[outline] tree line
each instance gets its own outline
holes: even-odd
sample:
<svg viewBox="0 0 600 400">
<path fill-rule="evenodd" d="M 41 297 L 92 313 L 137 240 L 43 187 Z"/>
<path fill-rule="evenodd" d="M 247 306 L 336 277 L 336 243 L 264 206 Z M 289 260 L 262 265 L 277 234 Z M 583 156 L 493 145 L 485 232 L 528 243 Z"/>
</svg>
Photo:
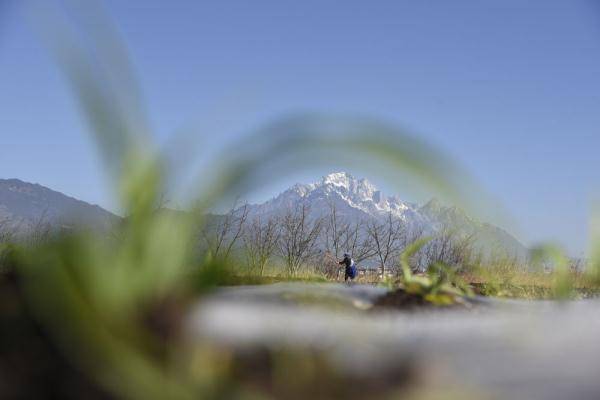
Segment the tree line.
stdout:
<svg viewBox="0 0 600 400">
<path fill-rule="evenodd" d="M 377 267 L 380 275 L 399 273 L 399 257 L 403 250 L 413 242 L 425 236 L 431 236 L 429 242 L 411 259 L 413 270 L 422 271 L 435 262 L 451 266 L 465 264 L 474 258 L 474 235 L 469 235 L 447 226 L 443 226 L 435 232 L 426 232 L 423 226 L 408 223 L 390 213 L 381 218 L 351 219 L 340 214 L 334 203 L 330 203 L 327 212 L 315 213 L 308 204 L 302 203 L 273 215 L 251 215 L 248 205 L 234 206 L 224 215 L 214 216 L 205 224 L 200 235 L 202 248 L 212 256 L 243 264 L 250 272 L 262 275 L 268 263 L 279 263 L 289 275 L 296 275 L 303 268 L 313 269 L 333 279 L 338 276 L 339 266 L 337 262 L 346 252 L 350 253 L 359 266 Z"/>
</svg>

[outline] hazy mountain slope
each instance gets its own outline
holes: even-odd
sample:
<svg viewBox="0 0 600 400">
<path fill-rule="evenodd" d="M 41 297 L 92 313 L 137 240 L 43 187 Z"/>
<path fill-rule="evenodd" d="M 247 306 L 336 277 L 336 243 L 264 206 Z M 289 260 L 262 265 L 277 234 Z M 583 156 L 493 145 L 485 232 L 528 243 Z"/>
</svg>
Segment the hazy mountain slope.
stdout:
<svg viewBox="0 0 600 400">
<path fill-rule="evenodd" d="M 84 225 L 103 229 L 120 218 L 96 205 L 92 205 L 83 201 L 78 200 L 40 185 L 28 183 L 17 179 L 0 179 L 0 220 L 10 220 L 13 224 L 18 225 L 22 228 L 29 228 L 40 223 L 47 223 L 53 226 L 71 227 Z"/>
<path fill-rule="evenodd" d="M 433 199 L 419 209 L 420 213 L 428 218 L 435 224 L 439 226 L 447 226 L 460 231 L 466 235 L 474 235 L 474 243 L 477 248 L 488 254 L 501 256 L 516 257 L 523 260 L 528 254 L 528 249 L 517 240 L 514 236 L 502 229 L 489 223 L 481 222 L 469 216 L 460 208 L 444 206 L 437 199 Z"/>
</svg>

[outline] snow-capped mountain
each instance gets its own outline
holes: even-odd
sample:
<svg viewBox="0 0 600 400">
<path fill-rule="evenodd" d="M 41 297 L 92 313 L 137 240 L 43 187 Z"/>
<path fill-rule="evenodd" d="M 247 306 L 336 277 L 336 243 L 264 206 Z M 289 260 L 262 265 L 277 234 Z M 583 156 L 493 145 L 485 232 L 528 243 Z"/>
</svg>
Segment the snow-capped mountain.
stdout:
<svg viewBox="0 0 600 400">
<path fill-rule="evenodd" d="M 408 225 L 422 228 L 424 232 L 433 233 L 446 226 L 468 233 L 475 233 L 479 246 L 494 251 L 499 250 L 507 254 L 525 258 L 527 250 L 520 242 L 507 232 L 490 224 L 480 222 L 472 218 L 459 208 L 446 206 L 434 199 L 422 206 L 417 204 L 403 201 L 398 196 L 386 196 L 366 179 L 357 179 L 345 172 L 337 172 L 324 176 L 320 181 L 309 184 L 297 184 L 265 203 L 250 205 L 249 211 L 251 215 L 261 215 L 265 216 L 281 214 L 302 204 L 308 205 L 313 216 L 328 215 L 334 207 L 340 217 L 355 220 L 366 221 L 370 218 L 382 219 L 389 215 L 402 221 Z"/>
<path fill-rule="evenodd" d="M 323 177 L 319 182 L 308 184 L 297 184 L 265 203 L 251 206 L 251 212 L 259 214 L 268 214 L 281 212 L 300 203 L 308 204 L 312 211 L 317 214 L 330 212 L 331 207 L 335 207 L 336 211 L 339 215 L 350 217 L 384 217 L 391 213 L 394 217 L 409 222 L 423 222 L 423 217 L 419 211 L 419 206 L 413 203 L 405 202 L 395 196 L 386 196 L 366 179 L 357 179 L 345 172 L 336 172 Z"/>
</svg>

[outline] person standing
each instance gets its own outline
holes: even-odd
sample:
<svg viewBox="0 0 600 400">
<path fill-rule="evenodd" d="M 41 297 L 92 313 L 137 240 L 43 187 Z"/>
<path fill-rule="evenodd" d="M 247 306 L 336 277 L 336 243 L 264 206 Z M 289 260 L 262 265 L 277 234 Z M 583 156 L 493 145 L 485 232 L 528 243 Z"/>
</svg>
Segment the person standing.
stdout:
<svg viewBox="0 0 600 400">
<path fill-rule="evenodd" d="M 348 253 L 344 253 L 344 257 L 342 261 L 339 262 L 340 265 L 345 265 L 345 281 L 348 281 L 348 279 L 353 280 L 356 276 L 356 268 L 354 260 L 351 257 Z"/>
</svg>

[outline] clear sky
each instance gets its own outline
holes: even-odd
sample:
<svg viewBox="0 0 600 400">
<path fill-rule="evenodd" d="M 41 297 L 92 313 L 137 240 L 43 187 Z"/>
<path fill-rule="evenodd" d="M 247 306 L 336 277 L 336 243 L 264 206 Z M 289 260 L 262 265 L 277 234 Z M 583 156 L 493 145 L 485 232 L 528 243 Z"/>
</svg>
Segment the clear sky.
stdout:
<svg viewBox="0 0 600 400">
<path fill-rule="evenodd" d="M 104 3 L 131 55 L 159 141 L 167 141 L 171 132 L 191 124 L 210 134 L 209 143 L 218 147 L 268 120 L 287 112 L 311 110 L 367 115 L 406 125 L 465 165 L 487 191 L 495 195 L 519 224 L 513 231 L 526 245 L 547 239 L 561 243 L 575 256 L 585 250 L 591 199 L 599 196 L 600 166 L 600 10 L 592 0 L 404 1 L 312 1 L 250 1 L 108 0 Z M 113 206 L 84 122 L 61 74 L 24 15 L 20 1 L 0 0 L 0 178 L 14 177 L 45 185 L 70 195 L 109 207 Z M 267 198 L 295 181 L 314 181 L 327 171 L 311 171 L 293 176 L 256 194 Z M 376 177 L 367 177 L 385 187 Z"/>
</svg>

